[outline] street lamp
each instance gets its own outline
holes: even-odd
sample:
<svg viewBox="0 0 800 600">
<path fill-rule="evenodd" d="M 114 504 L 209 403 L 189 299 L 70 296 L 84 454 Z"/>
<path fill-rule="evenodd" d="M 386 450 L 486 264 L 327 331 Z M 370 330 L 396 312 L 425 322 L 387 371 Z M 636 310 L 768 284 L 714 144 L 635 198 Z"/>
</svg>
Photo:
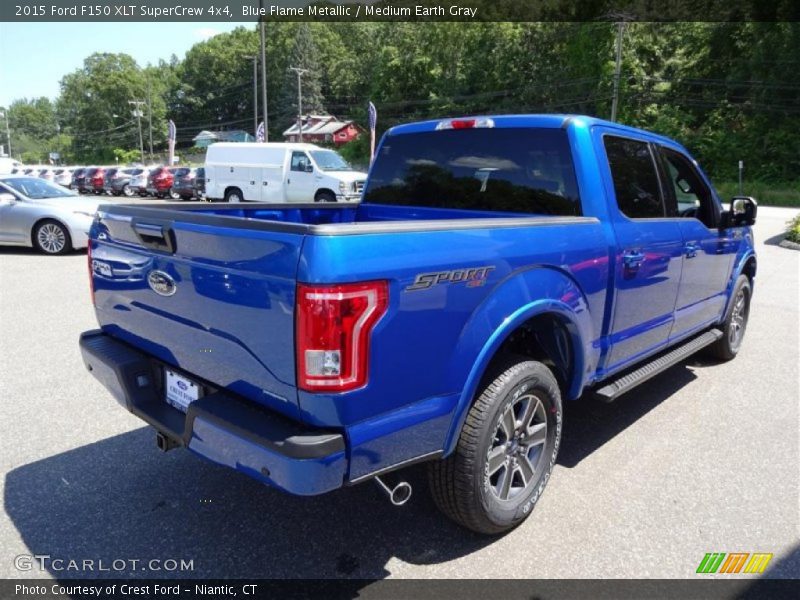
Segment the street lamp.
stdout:
<svg viewBox="0 0 800 600">
<path fill-rule="evenodd" d="M 299 133 L 298 140 L 301 144 L 303 140 L 302 133 L 303 126 L 302 121 L 302 87 L 301 76 L 309 71 L 305 69 L 297 67 L 289 67 L 289 70 L 295 71 L 297 75 L 298 87 L 298 123 Z"/>
<path fill-rule="evenodd" d="M 146 103 L 143 101 L 129 100 L 127 103 L 134 106 L 134 110 L 132 112 L 133 116 L 137 118 L 138 127 L 141 158 L 142 165 L 145 163 L 143 140 L 141 121 L 141 117 L 144 115 L 140 107 Z"/>
</svg>

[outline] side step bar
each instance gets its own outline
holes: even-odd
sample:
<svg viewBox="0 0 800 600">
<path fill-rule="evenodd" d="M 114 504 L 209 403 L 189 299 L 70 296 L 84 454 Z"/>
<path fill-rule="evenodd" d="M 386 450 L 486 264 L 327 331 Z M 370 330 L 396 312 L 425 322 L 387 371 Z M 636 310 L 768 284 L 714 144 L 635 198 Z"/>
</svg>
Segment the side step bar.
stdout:
<svg viewBox="0 0 800 600">
<path fill-rule="evenodd" d="M 594 392 L 599 399 L 606 402 L 611 402 L 640 384 L 680 362 L 697 351 L 717 341 L 724 335 L 720 329 L 712 329 L 694 338 L 647 363 L 633 371 L 626 374 L 608 383 Z"/>
</svg>

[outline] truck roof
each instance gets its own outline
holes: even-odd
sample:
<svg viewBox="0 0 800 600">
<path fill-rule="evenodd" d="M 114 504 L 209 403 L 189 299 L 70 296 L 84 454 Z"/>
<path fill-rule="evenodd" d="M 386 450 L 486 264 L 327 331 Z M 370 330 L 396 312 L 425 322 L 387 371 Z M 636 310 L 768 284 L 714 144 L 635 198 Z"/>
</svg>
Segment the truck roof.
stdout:
<svg viewBox="0 0 800 600">
<path fill-rule="evenodd" d="M 503 115 L 474 115 L 423 121 L 395 126 L 389 130 L 389 134 L 396 134 L 415 133 L 434 130 L 439 123 L 455 120 L 472 120 L 491 119 L 496 127 L 519 127 L 560 128 L 572 125 L 590 127 L 598 125 L 647 136 L 674 145 L 679 145 L 673 140 L 665 136 L 645 130 L 590 116 L 575 114 L 505 114 Z"/>
</svg>

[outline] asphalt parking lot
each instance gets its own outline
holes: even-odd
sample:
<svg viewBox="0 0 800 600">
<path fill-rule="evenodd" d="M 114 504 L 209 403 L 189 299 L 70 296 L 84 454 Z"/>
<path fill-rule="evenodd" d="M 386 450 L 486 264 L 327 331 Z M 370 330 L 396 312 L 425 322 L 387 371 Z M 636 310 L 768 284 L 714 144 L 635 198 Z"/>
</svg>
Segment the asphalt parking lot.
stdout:
<svg viewBox="0 0 800 600">
<path fill-rule="evenodd" d="M 88 294 L 85 252 L 50 258 L 26 249 L 0 248 L 0 457 L 3 509 L 0 519 L 0 577 L 109 577 L 109 573 L 49 570 L 20 571 L 14 566 L 17 555 L 42 554 L 67 560 L 192 559 L 191 571 L 172 573 L 132 570 L 110 575 L 208 577 L 497 578 L 691 578 L 706 552 L 771 552 L 775 555 L 765 576 L 800 577 L 800 441 L 799 404 L 800 252 L 777 246 L 784 224 L 797 210 L 760 208 L 756 228 L 759 263 L 749 327 L 738 359 L 722 365 L 699 357 L 671 369 L 610 406 L 583 399 L 567 407 L 561 453 L 548 488 L 529 521 L 502 538 L 485 538 L 464 531 L 440 516 L 429 499 L 422 468 L 408 473 L 416 491 L 409 505 L 394 509 L 372 482 L 315 498 L 292 498 L 179 450 L 164 455 L 156 449 L 153 431 L 123 410 L 83 367 L 77 347 L 78 333 L 96 326 Z"/>
</svg>

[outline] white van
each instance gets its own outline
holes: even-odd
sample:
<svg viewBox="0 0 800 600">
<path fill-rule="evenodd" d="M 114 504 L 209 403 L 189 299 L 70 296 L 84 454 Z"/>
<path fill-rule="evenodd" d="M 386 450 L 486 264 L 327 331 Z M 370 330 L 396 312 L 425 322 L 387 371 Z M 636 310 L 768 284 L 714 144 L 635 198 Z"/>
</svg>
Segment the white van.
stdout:
<svg viewBox="0 0 800 600">
<path fill-rule="evenodd" d="M 289 143 L 215 143 L 208 146 L 205 163 L 206 197 L 211 200 L 224 200 L 228 202 L 256 201 L 278 203 L 349 202 L 359 201 L 366 177 L 366 173 L 355 171 L 337 152 L 311 144 Z"/>
</svg>

